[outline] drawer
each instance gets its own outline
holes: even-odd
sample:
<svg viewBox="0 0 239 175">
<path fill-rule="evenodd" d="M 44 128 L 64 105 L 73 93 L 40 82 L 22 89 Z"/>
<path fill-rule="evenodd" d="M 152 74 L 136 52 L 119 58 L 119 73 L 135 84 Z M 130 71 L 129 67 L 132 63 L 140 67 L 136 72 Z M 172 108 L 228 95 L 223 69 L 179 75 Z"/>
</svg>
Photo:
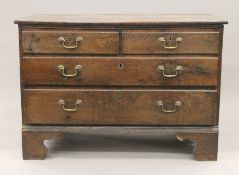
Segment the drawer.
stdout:
<svg viewBox="0 0 239 175">
<path fill-rule="evenodd" d="M 22 62 L 23 64 L 22 69 L 23 83 L 29 85 L 104 85 L 153 86 L 217 86 L 217 74 L 218 61 L 217 57 L 164 57 L 159 57 L 85 57 L 70 58 L 54 57 L 56 58 L 48 57 L 24 57 Z"/>
<path fill-rule="evenodd" d="M 100 89 L 24 89 L 23 94 L 24 101 L 23 102 L 23 124 L 42 124 L 93 125 L 215 125 L 217 116 L 218 105 L 216 91 L 203 91 L 196 90 L 187 91 L 179 90 L 175 91 L 167 90 L 152 90 L 121 89 L 116 90 Z"/>
<path fill-rule="evenodd" d="M 140 31 L 135 30 L 131 31 L 124 31 L 122 34 L 122 52 L 125 54 L 217 54 L 219 47 L 219 32 L 215 30 L 211 31 L 211 30 L 207 31 L 195 30 L 172 30 L 166 31 L 168 30 L 150 31 Z"/>
<path fill-rule="evenodd" d="M 66 30 L 32 30 L 28 31 L 28 30 L 22 32 L 22 47 L 23 53 L 30 53 L 34 54 L 38 53 L 45 54 L 117 54 L 119 45 L 119 36 L 118 32 L 112 31 L 100 31 Z"/>
</svg>

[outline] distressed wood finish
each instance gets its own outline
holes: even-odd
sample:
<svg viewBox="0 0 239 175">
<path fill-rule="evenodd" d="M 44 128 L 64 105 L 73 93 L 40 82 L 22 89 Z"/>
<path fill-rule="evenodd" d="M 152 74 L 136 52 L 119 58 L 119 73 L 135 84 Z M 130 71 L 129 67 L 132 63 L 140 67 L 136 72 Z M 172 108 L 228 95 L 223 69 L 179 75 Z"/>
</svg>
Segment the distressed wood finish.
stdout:
<svg viewBox="0 0 239 175">
<path fill-rule="evenodd" d="M 24 57 L 23 62 L 23 78 L 24 84 L 31 85 L 105 85 L 110 86 L 114 85 L 125 86 L 199 86 L 217 86 L 217 73 L 218 61 L 217 57 L 184 57 L 119 57 L 115 58 L 109 57 L 96 58 L 92 57 L 65 58 L 57 57 Z M 61 71 L 58 70 L 58 65 L 65 65 L 66 73 L 70 74 L 74 73 L 74 69 L 76 65 L 81 65 L 82 68 L 78 75 L 74 77 L 68 78 L 63 77 Z M 179 72 L 178 76 L 171 78 L 164 77 L 162 71 L 157 69 L 159 65 L 164 65 L 166 74 L 175 74 L 175 70 L 177 66 L 182 66 L 183 70 Z"/>
<path fill-rule="evenodd" d="M 39 31 L 31 30 L 24 30 L 22 33 L 22 47 L 24 53 L 32 53 L 37 54 L 35 53 L 48 54 L 117 54 L 118 52 L 119 35 L 118 32 L 110 31 L 102 31 L 68 30 L 37 30 Z M 83 37 L 83 40 L 78 42 L 78 46 L 74 49 L 67 49 L 63 47 L 63 43 L 57 39 L 60 37 L 64 37 L 66 42 L 66 46 L 72 46 L 76 45 L 76 38 L 80 36 Z"/>
<path fill-rule="evenodd" d="M 218 54 L 219 38 L 219 32 L 216 30 L 209 31 L 191 30 L 175 29 L 173 30 L 143 31 L 134 30 L 132 31 L 122 31 L 122 52 L 125 54 Z M 166 41 L 166 46 L 174 46 L 178 45 L 177 49 L 165 49 L 162 44 L 159 40 L 160 37 L 164 37 Z M 179 37 L 183 39 L 180 43 L 175 43 L 175 40 Z M 171 39 L 168 43 L 167 41 Z"/>
<path fill-rule="evenodd" d="M 117 132 L 121 134 L 158 134 L 173 135 L 180 141 L 186 140 L 195 142 L 194 149 L 195 160 L 217 160 L 219 109 L 223 31 L 224 25 L 228 22 L 211 15 L 35 15 L 14 21 L 19 25 L 19 35 L 22 111 L 22 143 L 24 159 L 44 159 L 47 155 L 47 149 L 43 142 L 48 139 L 61 139 L 64 133 L 94 133 L 101 134 Z M 70 74 L 75 76 L 70 78 L 62 77 Z"/>
<path fill-rule="evenodd" d="M 57 124 L 102 125 L 182 125 L 216 125 L 217 111 L 218 107 L 215 105 L 217 98 L 215 91 L 178 91 L 144 90 L 111 90 L 73 89 L 53 89 L 49 90 L 39 89 L 33 90 L 24 90 L 24 124 Z M 82 104 L 79 105 L 79 110 L 72 112 L 66 112 L 62 110 L 62 105 L 58 105 L 58 100 L 65 100 L 67 108 L 74 108 L 76 100 L 82 100 Z M 162 112 L 161 107 L 156 104 L 158 100 L 164 101 L 164 109 L 175 109 L 175 101 L 180 101 L 183 105 L 174 112 L 170 113 Z"/>
</svg>

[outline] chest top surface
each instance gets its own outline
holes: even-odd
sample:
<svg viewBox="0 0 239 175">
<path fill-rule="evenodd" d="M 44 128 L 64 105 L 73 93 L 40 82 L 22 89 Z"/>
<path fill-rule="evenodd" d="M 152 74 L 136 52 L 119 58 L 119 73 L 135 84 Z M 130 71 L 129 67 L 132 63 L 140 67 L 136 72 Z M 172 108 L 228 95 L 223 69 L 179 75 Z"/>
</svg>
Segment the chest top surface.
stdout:
<svg viewBox="0 0 239 175">
<path fill-rule="evenodd" d="M 76 25 L 79 24 L 111 24 L 115 25 L 119 24 L 132 25 L 165 25 L 188 24 L 194 25 L 212 24 L 226 24 L 228 22 L 216 16 L 209 14 L 176 14 L 172 15 L 162 14 L 155 14 L 149 15 L 135 14 L 128 15 L 130 14 L 107 14 L 95 15 L 89 14 L 85 15 L 79 14 L 39 14 L 37 15 L 30 16 L 16 20 L 15 19 L 15 23 L 20 24 L 59 24 L 57 25 L 68 24 Z"/>
</svg>

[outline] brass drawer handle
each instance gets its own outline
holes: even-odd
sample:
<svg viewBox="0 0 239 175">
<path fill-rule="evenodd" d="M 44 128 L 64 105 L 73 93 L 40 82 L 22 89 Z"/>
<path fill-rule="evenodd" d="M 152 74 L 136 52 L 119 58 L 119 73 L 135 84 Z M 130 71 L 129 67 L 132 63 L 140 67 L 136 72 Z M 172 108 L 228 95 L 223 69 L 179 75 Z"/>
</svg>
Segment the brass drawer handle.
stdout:
<svg viewBox="0 0 239 175">
<path fill-rule="evenodd" d="M 64 37 L 60 37 L 59 36 L 58 41 L 62 42 L 63 47 L 67 49 L 73 49 L 78 47 L 78 44 L 79 42 L 84 40 L 84 38 L 80 36 L 78 36 L 75 41 L 75 45 L 71 46 L 69 45 L 68 47 L 66 44 L 65 38 Z"/>
<path fill-rule="evenodd" d="M 169 37 L 170 39 L 169 38 L 166 42 L 166 39 L 163 37 L 159 37 L 158 39 L 161 43 L 165 49 L 172 50 L 178 48 L 179 43 L 183 41 L 183 40 L 181 37 L 177 37 L 175 41 L 175 44 L 177 45 L 173 46 L 166 46 L 169 44 L 166 44 L 170 41 L 171 41 L 171 37 Z"/>
<path fill-rule="evenodd" d="M 61 73 L 62 76 L 68 78 L 77 76 L 78 72 L 79 74 L 82 67 L 81 65 L 76 65 L 75 70 L 76 71 L 72 74 L 66 74 L 65 71 L 65 67 L 62 65 L 58 65 L 58 69 Z"/>
<path fill-rule="evenodd" d="M 76 100 L 75 104 L 75 108 L 66 108 L 65 105 L 65 101 L 63 100 L 59 100 L 58 103 L 60 105 L 62 105 L 62 109 L 67 112 L 73 112 L 78 110 L 79 106 L 82 102 L 82 100 Z"/>
<path fill-rule="evenodd" d="M 159 100 L 158 102 L 157 100 L 157 105 L 161 107 L 161 111 L 167 113 L 171 113 L 176 112 L 177 108 L 182 107 L 182 102 L 178 101 L 175 102 L 174 107 L 173 109 L 166 109 L 165 110 L 163 101 Z"/>
<path fill-rule="evenodd" d="M 161 74 L 162 76 L 167 78 L 171 78 L 175 77 L 179 75 L 179 73 L 182 73 L 183 69 L 183 67 L 181 66 L 176 66 L 175 71 L 175 73 L 173 74 L 167 74 L 165 73 L 165 69 L 163 65 L 159 65 L 157 69 L 157 70 L 163 72 Z"/>
</svg>

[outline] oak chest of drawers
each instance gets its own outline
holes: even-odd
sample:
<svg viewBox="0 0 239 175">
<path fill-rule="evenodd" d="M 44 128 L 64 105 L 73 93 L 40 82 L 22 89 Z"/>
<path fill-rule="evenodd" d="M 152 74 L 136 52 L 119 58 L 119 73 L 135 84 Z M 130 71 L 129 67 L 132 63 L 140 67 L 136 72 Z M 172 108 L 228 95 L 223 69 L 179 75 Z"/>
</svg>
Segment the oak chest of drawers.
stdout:
<svg viewBox="0 0 239 175">
<path fill-rule="evenodd" d="M 223 26 L 227 22 L 210 15 L 36 15 L 15 21 L 19 26 L 19 34 L 22 106 L 22 133 L 23 159 L 42 159 L 46 157 L 47 150 L 43 143 L 44 140 L 62 138 L 64 133 L 79 132 L 132 132 L 163 133 L 174 134 L 179 141 L 189 140 L 195 141 L 194 154 L 196 160 L 217 160 L 217 154 L 220 87 L 220 79 L 222 52 Z"/>
</svg>

